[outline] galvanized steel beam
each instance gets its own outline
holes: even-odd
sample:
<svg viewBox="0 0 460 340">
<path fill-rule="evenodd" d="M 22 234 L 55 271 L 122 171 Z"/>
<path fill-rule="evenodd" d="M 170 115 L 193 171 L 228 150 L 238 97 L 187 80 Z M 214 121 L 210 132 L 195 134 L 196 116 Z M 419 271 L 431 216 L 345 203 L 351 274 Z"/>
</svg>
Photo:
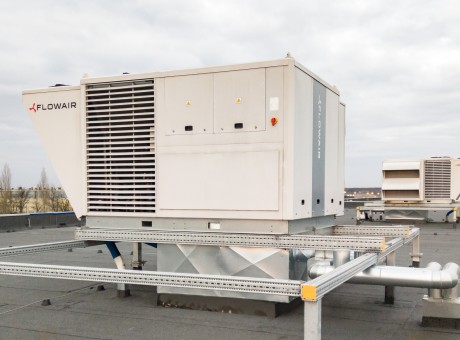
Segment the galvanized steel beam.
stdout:
<svg viewBox="0 0 460 340">
<path fill-rule="evenodd" d="M 403 238 L 396 238 L 391 240 L 386 243 L 386 247 L 384 251 L 380 254 L 379 255 L 379 260 L 384 258 L 398 249 L 404 245 L 405 243 Z"/>
<path fill-rule="evenodd" d="M 5 257 L 21 255 L 42 252 L 62 250 L 74 248 L 82 248 L 94 245 L 100 244 L 100 242 L 90 242 L 82 240 L 71 240 L 69 241 L 65 241 L 49 243 L 31 245 L 10 247 L 6 248 L 0 248 L 0 257 Z"/>
<path fill-rule="evenodd" d="M 204 245 L 227 246 L 261 247 L 266 248 L 297 249 L 335 250 L 346 249 L 364 252 L 382 252 L 385 248 L 385 238 L 380 236 L 374 237 L 314 235 L 271 235 L 223 233 L 199 232 L 167 232 L 161 231 L 139 230 L 101 229 L 77 229 L 75 233 L 75 237 L 80 240 L 137 242 L 187 244 Z"/>
<path fill-rule="evenodd" d="M 406 243 L 410 242 L 420 235 L 420 229 L 418 228 L 411 228 L 410 233 L 406 239 Z"/>
<path fill-rule="evenodd" d="M 16 263 L 0 262 L 0 274 L 19 276 L 37 277 L 100 282 L 134 284 L 141 285 L 162 286 L 216 290 L 266 294 L 272 294 L 288 296 L 300 296 L 301 287 L 302 281 L 275 279 L 263 279 L 229 276 L 192 274 L 146 271 L 129 270 L 83 267 L 49 265 L 22 263 Z"/>
<path fill-rule="evenodd" d="M 347 263 L 336 268 L 332 271 L 310 281 L 303 283 L 301 295 L 303 300 L 310 301 L 316 301 L 320 299 L 329 292 L 344 283 L 357 274 L 377 263 L 378 258 L 377 254 L 368 253 L 370 254 L 365 254 Z"/>
<path fill-rule="evenodd" d="M 401 225 L 397 226 L 360 226 L 347 225 L 343 226 L 336 226 L 332 227 L 332 231 L 333 235 L 351 235 L 374 236 L 397 237 L 402 237 L 406 238 L 410 236 L 411 232 L 411 226 L 407 225 L 405 226 Z"/>
</svg>

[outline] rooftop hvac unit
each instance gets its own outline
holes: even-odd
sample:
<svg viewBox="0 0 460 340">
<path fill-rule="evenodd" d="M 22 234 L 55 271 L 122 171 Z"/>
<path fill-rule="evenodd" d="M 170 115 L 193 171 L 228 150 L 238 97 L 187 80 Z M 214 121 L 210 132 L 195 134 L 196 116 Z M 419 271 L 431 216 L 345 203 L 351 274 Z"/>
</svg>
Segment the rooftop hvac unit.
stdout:
<svg viewBox="0 0 460 340">
<path fill-rule="evenodd" d="M 449 157 L 431 157 L 433 158 L 410 161 L 383 161 L 383 172 L 382 195 L 384 201 L 425 202 L 450 202 L 458 200 L 460 193 L 460 160 Z"/>
<path fill-rule="evenodd" d="M 294 234 L 334 224 L 334 215 L 343 214 L 345 107 L 340 101 L 338 90 L 315 75 L 290 57 L 281 60 L 190 70 L 123 75 L 99 78 L 83 78 L 79 86 L 64 86 L 24 91 L 23 98 L 25 106 L 55 168 L 77 216 L 86 216 L 86 225 L 91 228 L 118 228 L 210 232 L 277 234 Z M 284 249 L 158 244 L 158 270 L 287 279 L 303 277 L 306 258 L 302 253 Z M 212 291 L 159 287 L 159 292 L 202 295 L 219 294 Z M 264 299 L 272 301 L 285 301 L 290 298 L 267 295 Z M 221 296 L 252 297 L 246 294 L 220 292 Z"/>
<path fill-rule="evenodd" d="M 60 180 L 78 216 L 86 215 L 89 227 L 111 227 L 202 230 L 219 225 L 210 223 L 221 222 L 220 227 L 229 231 L 244 225 L 240 231 L 287 233 L 288 221 L 320 220 L 343 212 L 344 162 L 344 105 L 340 103 L 338 91 L 290 58 L 280 60 L 240 65 L 179 71 L 81 79 L 80 86 L 63 86 L 24 91 L 23 97 L 26 108 L 56 170 Z"/>
</svg>

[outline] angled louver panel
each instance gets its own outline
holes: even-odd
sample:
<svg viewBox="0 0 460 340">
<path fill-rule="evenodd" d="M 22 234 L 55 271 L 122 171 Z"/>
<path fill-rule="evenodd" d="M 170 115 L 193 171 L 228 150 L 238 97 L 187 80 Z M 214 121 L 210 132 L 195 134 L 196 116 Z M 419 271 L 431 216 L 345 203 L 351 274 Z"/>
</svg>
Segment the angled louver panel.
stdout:
<svg viewBox="0 0 460 340">
<path fill-rule="evenodd" d="M 425 160 L 425 198 L 428 199 L 450 199 L 451 175 L 451 160 Z"/>
<path fill-rule="evenodd" d="M 89 212 L 136 213 L 155 213 L 155 142 L 154 129 L 155 125 L 154 106 L 154 80 L 150 80 L 91 84 L 86 86 L 86 146 L 87 168 L 87 200 Z"/>
</svg>

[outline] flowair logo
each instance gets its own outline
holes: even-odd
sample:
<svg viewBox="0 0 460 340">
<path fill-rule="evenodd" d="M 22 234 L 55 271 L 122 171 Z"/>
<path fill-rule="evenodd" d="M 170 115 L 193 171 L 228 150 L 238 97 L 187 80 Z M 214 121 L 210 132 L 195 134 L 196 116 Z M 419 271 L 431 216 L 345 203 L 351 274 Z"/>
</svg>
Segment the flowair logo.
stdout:
<svg viewBox="0 0 460 340">
<path fill-rule="evenodd" d="M 34 102 L 32 106 L 28 109 L 31 111 L 36 112 L 40 110 L 43 111 L 54 110 L 67 109 L 76 108 L 76 102 L 67 102 L 55 103 L 41 104 L 37 104 Z"/>
</svg>

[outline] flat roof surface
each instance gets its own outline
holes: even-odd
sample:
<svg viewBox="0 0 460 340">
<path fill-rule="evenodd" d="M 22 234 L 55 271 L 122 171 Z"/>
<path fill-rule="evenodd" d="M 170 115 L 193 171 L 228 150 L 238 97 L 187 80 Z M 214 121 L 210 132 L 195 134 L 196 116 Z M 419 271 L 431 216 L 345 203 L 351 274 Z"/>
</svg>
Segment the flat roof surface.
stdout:
<svg viewBox="0 0 460 340">
<path fill-rule="evenodd" d="M 274 319 L 266 317 L 161 307 L 156 305 L 156 287 L 130 286 L 132 296 L 118 299 L 115 284 L 104 284 L 106 291 L 96 291 L 99 283 L 0 275 L 0 339 L 239 339 L 303 339 L 303 305 Z M 395 291 L 395 305 L 384 305 L 384 287 L 361 285 L 345 284 L 324 297 L 322 305 L 322 339 L 460 339 L 460 330 L 429 328 L 421 327 L 422 313 L 422 298 L 427 289 L 397 287 Z M 416 224 L 421 230 L 422 267 L 433 261 L 443 264 L 449 262 L 460 263 L 460 224 L 455 230 L 452 224 Z M 114 268 L 113 261 L 105 245 L 81 249 L 75 249 L 71 252 L 61 251 L 2 258 L 2 261 Z M 34 244 L 73 239 L 73 227 L 52 229 L 38 229 L 0 234 L 0 247 Z M 155 270 L 156 252 L 155 248 L 143 247 L 145 270 Z M 409 266 L 411 247 L 406 245 L 398 251 L 396 257 L 398 266 Z M 119 247 L 128 263 L 132 245 L 125 243 Z M 43 299 L 50 299 L 52 305 L 44 306 L 40 305 Z M 382 221 L 371 225 L 383 225 Z"/>
</svg>

